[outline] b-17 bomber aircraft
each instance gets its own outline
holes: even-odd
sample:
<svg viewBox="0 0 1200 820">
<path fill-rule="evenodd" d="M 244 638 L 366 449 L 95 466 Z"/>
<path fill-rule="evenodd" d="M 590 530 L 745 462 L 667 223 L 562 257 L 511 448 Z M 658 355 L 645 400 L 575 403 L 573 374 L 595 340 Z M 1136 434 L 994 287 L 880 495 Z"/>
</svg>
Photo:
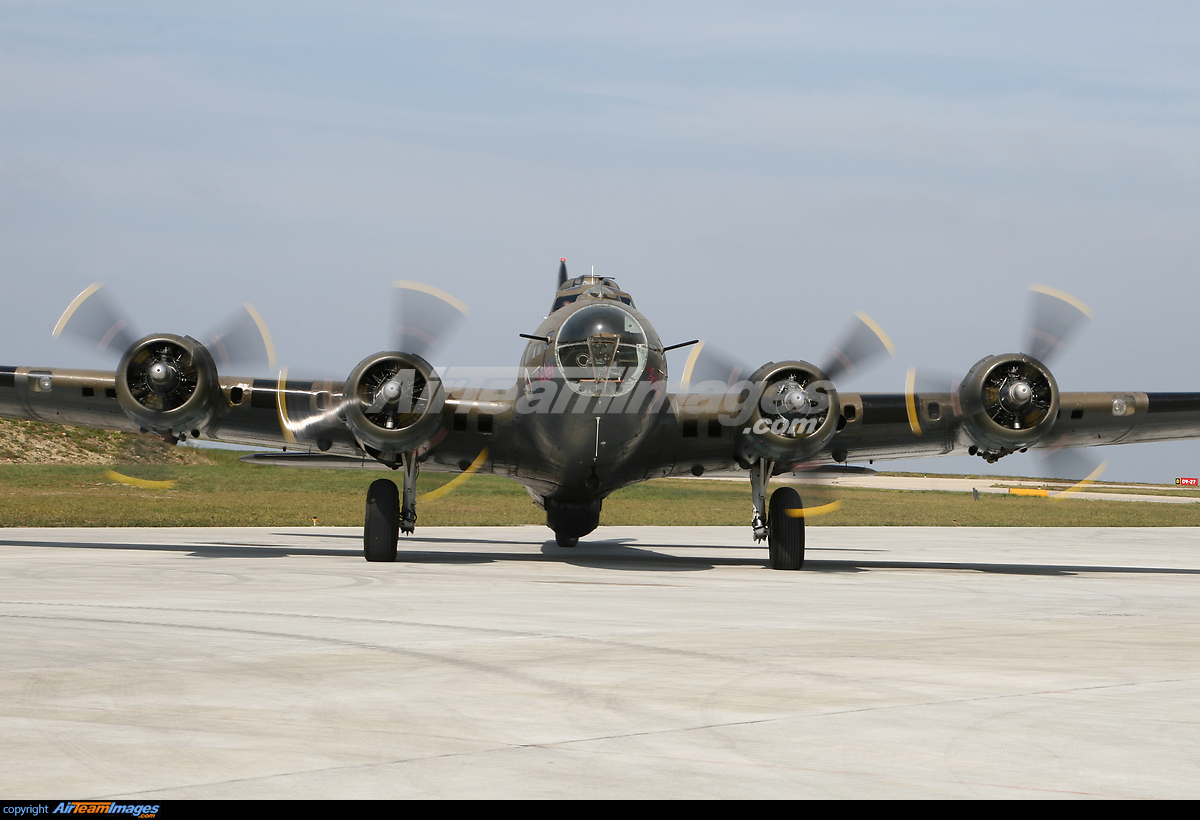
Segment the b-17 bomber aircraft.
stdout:
<svg viewBox="0 0 1200 820">
<path fill-rule="evenodd" d="M 596 529 L 604 499 L 619 488 L 651 479 L 741 468 L 749 473 L 752 529 L 756 541 L 767 541 L 770 567 L 797 571 L 804 563 L 806 512 L 798 492 L 789 485 L 768 494 L 768 480 L 784 472 L 845 462 L 968 453 L 992 461 L 1019 452 L 1200 437 L 1200 393 L 1062 392 L 1046 364 L 1087 311 L 1079 301 L 1047 287 L 1033 287 L 1034 316 L 1024 352 L 986 356 L 957 383 L 921 389 L 911 371 L 905 393 L 839 393 L 834 382 L 892 346 L 881 329 L 863 313 L 821 366 L 799 360 L 772 361 L 748 372 L 696 340 L 667 345 L 614 280 L 594 274 L 570 278 L 563 259 L 551 311 L 527 338 L 515 385 L 456 384 L 428 362 L 435 344 L 466 308 L 450 295 L 427 285 L 403 282 L 393 349 L 367 356 L 341 381 L 240 378 L 225 372 L 252 351 L 270 348 L 269 336 L 253 308 L 206 343 L 163 332 L 136 339 L 96 284 L 83 292 L 66 311 L 54 333 L 81 336 L 101 349 L 122 353 L 114 371 L 0 366 L 0 415 L 114 430 L 150 432 L 174 441 L 195 438 L 284 451 L 243 459 L 270 465 L 391 468 L 401 477 L 400 487 L 388 477 L 371 483 L 366 500 L 364 551 L 366 561 L 396 561 L 399 535 L 415 532 L 416 480 L 420 469 L 504 475 L 524 485 L 564 549 Z M 667 391 L 667 350 L 691 347 L 679 391 Z"/>
</svg>

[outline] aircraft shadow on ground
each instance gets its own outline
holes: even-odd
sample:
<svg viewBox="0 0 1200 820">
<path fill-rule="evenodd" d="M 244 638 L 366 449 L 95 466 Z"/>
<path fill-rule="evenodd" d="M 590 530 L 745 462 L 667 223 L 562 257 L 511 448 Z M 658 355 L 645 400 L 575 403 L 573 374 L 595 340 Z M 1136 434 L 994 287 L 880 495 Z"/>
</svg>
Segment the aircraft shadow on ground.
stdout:
<svg viewBox="0 0 1200 820">
<path fill-rule="evenodd" d="M 83 543 L 76 541 L 40 541 L 0 540 L 0 546 L 46 547 L 50 548 L 120 550 L 159 552 L 182 552 L 194 557 L 211 558 L 229 557 L 244 558 L 276 558 L 305 555 L 310 556 L 352 557 L 354 553 L 344 549 L 328 549 L 228 543 L 188 544 L 157 543 L 153 544 L 120 542 L 102 543 Z"/>
<path fill-rule="evenodd" d="M 504 540 L 432 538 L 418 537 L 401 542 L 396 563 L 469 564 L 500 562 L 555 562 L 588 568 L 633 571 L 701 571 L 726 566 L 768 566 L 762 547 L 749 548 L 760 554 L 743 557 L 683 556 L 655 551 L 655 547 L 676 550 L 680 545 L 653 545 L 631 546 L 632 538 L 584 542 L 572 549 L 560 548 L 553 539 L 543 542 L 539 552 L 515 552 L 504 550 L 514 543 Z M 802 572 L 852 573 L 897 570 L 963 571 L 1028 576 L 1067 576 L 1083 574 L 1139 574 L 1200 575 L 1200 568 L 1107 566 L 1101 565 L 991 563 L 987 562 L 828 559 L 808 557 Z M 86 543 L 75 541 L 55 541 L 0 539 L 0 546 L 177 552 L 198 558 L 276 558 L 315 556 L 362 560 L 360 550 L 213 542 L 208 544 Z M 490 546 L 496 549 L 465 552 L 415 549 L 422 543 L 477 544 Z M 336 535 L 327 537 L 361 537 Z"/>
<path fill-rule="evenodd" d="M 709 556 L 680 556 L 658 552 L 645 546 L 639 547 L 628 546 L 636 540 L 628 537 L 598 541 L 580 542 L 575 548 L 560 548 L 554 540 L 547 540 L 542 545 L 541 552 L 543 556 L 556 561 L 574 566 L 635 571 L 691 571 L 710 570 L 720 566 L 745 566 L 761 565 L 765 562 L 760 557 L 716 558 Z"/>
<path fill-rule="evenodd" d="M 1023 564 L 947 561 L 884 561 L 874 560 L 864 561 L 807 559 L 804 564 L 804 572 L 865 572 L 879 570 L 914 570 L 969 571 L 996 574 L 1039 576 L 1067 576 L 1098 573 L 1105 574 L 1169 574 L 1200 575 L 1200 569 L 1178 568 L 1081 565 Z"/>
<path fill-rule="evenodd" d="M 623 539 L 592 542 L 569 550 L 561 548 L 553 541 L 544 542 L 537 553 L 506 551 L 514 545 L 506 540 L 433 538 L 417 537 L 400 543 L 396 563 L 464 564 L 498 562 L 558 562 L 584 567 L 645 571 L 696 571 L 722 566 L 764 564 L 761 558 L 682 557 L 626 546 Z M 0 546 L 40 547 L 62 549 L 126 550 L 156 552 L 179 552 L 195 558 L 280 558 L 304 556 L 322 556 L 361 560 L 361 551 L 348 549 L 211 542 L 183 544 L 161 543 L 156 544 L 123 542 L 87 543 L 76 541 L 0 540 Z M 418 549 L 420 544 L 477 544 L 495 549 L 466 552 L 450 552 Z M 290 538 L 305 534 L 278 534 Z M 360 542 L 362 536 L 349 536 Z"/>
</svg>

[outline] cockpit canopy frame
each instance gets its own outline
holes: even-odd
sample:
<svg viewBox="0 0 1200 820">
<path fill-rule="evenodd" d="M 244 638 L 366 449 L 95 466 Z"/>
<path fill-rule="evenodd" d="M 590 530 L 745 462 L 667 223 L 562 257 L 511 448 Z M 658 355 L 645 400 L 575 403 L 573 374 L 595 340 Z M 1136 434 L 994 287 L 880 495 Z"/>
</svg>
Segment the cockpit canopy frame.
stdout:
<svg viewBox="0 0 1200 820">
<path fill-rule="evenodd" d="M 555 361 L 567 384 L 576 394 L 592 396 L 619 396 L 631 391 L 645 370 L 649 349 L 649 342 L 646 332 L 636 317 L 621 306 L 612 302 L 603 301 L 579 309 L 566 320 L 558 332 L 554 345 Z"/>
</svg>

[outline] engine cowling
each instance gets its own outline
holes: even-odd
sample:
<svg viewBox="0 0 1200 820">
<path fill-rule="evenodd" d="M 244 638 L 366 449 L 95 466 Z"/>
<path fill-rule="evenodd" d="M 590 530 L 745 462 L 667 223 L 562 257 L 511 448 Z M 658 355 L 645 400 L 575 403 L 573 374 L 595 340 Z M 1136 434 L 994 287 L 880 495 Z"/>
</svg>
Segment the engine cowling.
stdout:
<svg viewBox="0 0 1200 820">
<path fill-rule="evenodd" d="M 1023 353 L 986 357 L 972 367 L 959 387 L 958 396 L 962 412 L 964 430 L 981 455 L 991 461 L 1034 444 L 1049 432 L 1056 419 L 1059 407 L 1059 392 L 1056 380 L 1046 366 L 1036 359 Z"/>
<path fill-rule="evenodd" d="M 778 462 L 793 462 L 807 460 L 820 451 L 836 431 L 839 401 L 836 389 L 821 370 L 814 365 L 799 360 L 765 364 L 751 376 L 750 382 L 754 386 L 745 399 L 756 402 L 742 429 L 742 448 L 745 453 Z"/>
<path fill-rule="evenodd" d="M 373 456 L 402 454 L 416 449 L 433 437 L 442 423 L 441 409 L 444 402 L 444 391 L 441 379 L 429 363 L 417 355 L 399 352 L 379 352 L 361 361 L 350 374 L 345 385 L 345 421 L 360 444 Z"/>
<path fill-rule="evenodd" d="M 116 389 L 117 399 L 123 410 L 142 427 L 165 436 L 197 436 L 209 425 L 218 405 L 220 394 L 216 366 L 208 350 L 195 339 L 163 333 L 150 335 L 135 342 L 124 354 L 118 365 L 116 373 Z"/>
</svg>

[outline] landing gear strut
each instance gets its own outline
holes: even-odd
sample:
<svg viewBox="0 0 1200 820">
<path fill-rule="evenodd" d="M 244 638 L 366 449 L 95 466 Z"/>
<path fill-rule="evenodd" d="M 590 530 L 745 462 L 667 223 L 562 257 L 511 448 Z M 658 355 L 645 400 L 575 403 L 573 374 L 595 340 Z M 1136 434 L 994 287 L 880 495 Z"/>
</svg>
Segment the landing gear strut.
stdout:
<svg viewBox="0 0 1200 820">
<path fill-rule="evenodd" d="M 753 502 L 753 512 L 752 523 L 755 541 L 768 540 L 769 565 L 772 569 L 787 570 L 798 570 L 802 568 L 804 559 L 805 532 L 804 517 L 794 513 L 802 513 L 802 503 L 798 492 L 792 487 L 779 488 L 771 495 L 769 509 L 767 505 L 767 484 L 773 472 L 774 461 L 760 459 L 750 467 Z"/>
<path fill-rule="evenodd" d="M 416 493 L 416 482 L 419 469 L 419 465 L 416 452 L 408 452 L 401 457 L 402 467 L 404 475 L 403 482 L 403 502 L 400 514 L 399 530 L 406 535 L 412 534 L 415 530 L 416 513 L 415 509 Z"/>
<path fill-rule="evenodd" d="M 367 493 L 364 529 L 364 557 L 369 562 L 395 562 L 397 554 L 397 546 L 400 522 L 399 495 L 397 485 L 389 479 L 378 479 L 371 484 Z"/>
<path fill-rule="evenodd" d="M 750 466 L 750 475 L 752 487 L 752 497 L 753 509 L 752 524 L 755 542 L 759 542 L 768 538 L 768 528 L 766 504 L 766 494 L 767 484 L 773 472 L 774 462 L 769 460 L 760 459 Z"/>
</svg>

